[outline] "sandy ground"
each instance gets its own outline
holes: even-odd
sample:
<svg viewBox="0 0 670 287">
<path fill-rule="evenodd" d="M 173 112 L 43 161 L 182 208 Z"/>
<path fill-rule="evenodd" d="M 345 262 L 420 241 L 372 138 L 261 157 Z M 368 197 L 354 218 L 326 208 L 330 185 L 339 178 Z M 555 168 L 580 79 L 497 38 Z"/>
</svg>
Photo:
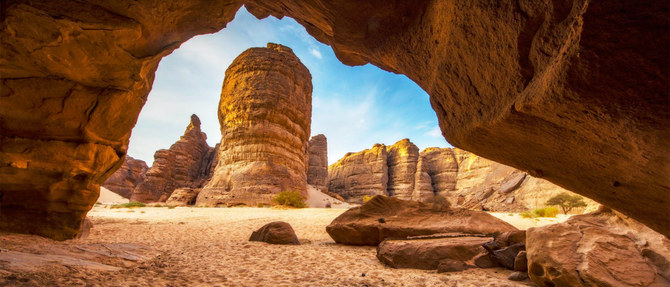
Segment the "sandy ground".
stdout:
<svg viewBox="0 0 670 287">
<path fill-rule="evenodd" d="M 308 208 L 304 209 L 238 208 L 151 207 L 111 209 L 97 205 L 88 215 L 94 225 L 88 238 L 59 242 L 28 235 L 0 234 L 0 286 L 528 286 L 531 282 L 514 282 L 506 279 L 511 272 L 503 269 L 472 269 L 461 272 L 439 274 L 434 271 L 389 268 L 376 259 L 375 247 L 356 247 L 335 244 L 325 231 L 325 227 L 345 209 Z M 265 224 L 277 220 L 290 222 L 303 244 L 299 246 L 284 246 L 248 241 L 251 232 Z M 546 219 L 528 220 L 506 214 L 495 214 L 519 227 L 546 223 Z"/>
<path fill-rule="evenodd" d="M 97 202 L 105 204 L 113 204 L 128 203 L 129 199 L 123 197 L 118 194 L 113 192 L 105 187 L 101 187 L 100 190 L 100 195 L 97 201 Z"/>
<path fill-rule="evenodd" d="M 315 208 L 325 208 L 327 203 L 331 203 L 331 208 L 348 209 L 357 205 L 350 204 L 339 200 L 321 192 L 318 189 L 311 185 L 307 185 L 308 198 L 305 203 L 310 207 Z"/>
</svg>

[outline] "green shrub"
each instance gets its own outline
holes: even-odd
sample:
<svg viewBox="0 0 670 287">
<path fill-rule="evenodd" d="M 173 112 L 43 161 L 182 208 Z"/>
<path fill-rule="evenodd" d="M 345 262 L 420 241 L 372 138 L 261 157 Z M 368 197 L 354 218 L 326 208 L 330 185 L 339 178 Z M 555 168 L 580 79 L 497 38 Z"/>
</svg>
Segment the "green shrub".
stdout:
<svg viewBox="0 0 670 287">
<path fill-rule="evenodd" d="M 287 191 L 283 191 L 277 194 L 272 200 L 273 203 L 277 205 L 289 206 L 297 208 L 302 208 L 307 207 L 300 192 L 293 190 L 289 190 Z"/>
<path fill-rule="evenodd" d="M 529 211 L 525 211 L 520 214 L 522 218 L 533 218 L 535 217 L 533 213 L 534 212 Z"/>
<path fill-rule="evenodd" d="M 121 204 L 112 205 L 111 208 L 130 208 L 141 207 L 145 207 L 146 205 L 146 204 L 141 202 L 135 201 L 132 202 Z"/>
<path fill-rule="evenodd" d="M 533 215 L 534 213 L 535 217 L 556 217 L 559 211 L 558 208 L 557 208 L 553 206 L 549 206 L 551 207 L 546 207 L 533 210 Z"/>
<path fill-rule="evenodd" d="M 366 203 L 371 200 L 374 196 L 364 195 L 363 198 L 363 203 Z"/>
</svg>

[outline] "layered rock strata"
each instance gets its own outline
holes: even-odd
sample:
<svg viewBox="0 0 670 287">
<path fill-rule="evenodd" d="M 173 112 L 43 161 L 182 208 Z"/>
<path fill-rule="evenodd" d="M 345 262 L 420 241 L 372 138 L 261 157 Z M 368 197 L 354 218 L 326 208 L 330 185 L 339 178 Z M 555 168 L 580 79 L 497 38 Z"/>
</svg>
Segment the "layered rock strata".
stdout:
<svg viewBox="0 0 670 287">
<path fill-rule="evenodd" d="M 362 203 L 364 196 L 386 195 L 387 191 L 388 177 L 387 150 L 385 145 L 375 144 L 372 148 L 356 153 L 348 153 L 342 158 L 328 167 L 328 191 L 341 195 L 346 201 L 357 203 Z"/>
<path fill-rule="evenodd" d="M 425 200 L 435 196 L 441 196 L 448 197 L 449 193 L 456 189 L 456 180 L 458 173 L 459 166 L 454 154 L 454 149 L 438 148 L 426 148 L 420 152 L 416 170 L 414 188 L 411 199 L 416 200 Z"/>
<path fill-rule="evenodd" d="M 176 188 L 195 188 L 202 187 L 210 176 L 211 161 L 215 155 L 214 149 L 207 144 L 206 140 L 207 136 L 200 129 L 201 122 L 196 115 L 192 115 L 191 120 L 185 131 L 183 136 L 168 149 L 158 150 L 154 156 L 155 160 L 151 167 L 146 173 L 146 180 L 137 186 L 130 197 L 131 201 L 150 202 L 165 202 Z"/>
<path fill-rule="evenodd" d="M 387 149 L 388 157 L 387 155 L 388 174 L 387 195 L 398 197 L 398 198 L 407 200 L 411 199 L 415 186 L 415 175 L 417 171 L 417 164 L 419 157 L 419 150 L 417 146 L 412 143 L 409 139 L 405 138 L 388 147 Z"/>
<path fill-rule="evenodd" d="M 307 179 L 307 183 L 325 193 L 328 192 L 328 167 L 327 144 L 327 140 L 323 133 L 312 137 L 309 141 L 309 149 Z"/>
<path fill-rule="evenodd" d="M 130 198 L 136 186 L 145 181 L 146 177 L 146 173 L 149 168 L 144 161 L 135 159 L 128 155 L 126 157 L 121 167 L 104 182 L 102 186 L 126 198 Z"/>
<path fill-rule="evenodd" d="M 291 16 L 319 41 L 330 45 L 338 58 L 347 65 L 372 64 L 391 72 L 405 74 L 428 93 L 446 139 L 453 145 L 538 176 L 621 211 L 670 237 L 670 223 L 666 212 L 670 197 L 670 95 L 668 12 L 668 1 L 620 1 L 615 3 L 584 0 L 560 1 L 407 1 L 312 1 L 280 0 L 163 1 L 133 0 L 82 2 L 4 0 L 0 19 L 0 188 L 3 194 L 0 211 L 0 230 L 33 233 L 58 238 L 72 238 L 97 197 L 99 186 L 122 164 L 131 131 L 150 90 L 159 61 L 194 35 L 216 32 L 228 24 L 242 5 L 259 18 Z"/>
<path fill-rule="evenodd" d="M 281 191 L 296 190 L 306 197 L 308 143 L 311 121 L 311 74 L 289 48 L 281 45 L 269 43 L 266 48 L 251 48 L 240 54 L 226 70 L 219 106 L 219 119 L 221 126 L 222 139 L 219 150 L 219 160 L 211 180 L 202 190 L 198 196 L 196 204 L 210 206 L 247 204 L 245 205 L 270 204 L 273 197 Z"/>
</svg>

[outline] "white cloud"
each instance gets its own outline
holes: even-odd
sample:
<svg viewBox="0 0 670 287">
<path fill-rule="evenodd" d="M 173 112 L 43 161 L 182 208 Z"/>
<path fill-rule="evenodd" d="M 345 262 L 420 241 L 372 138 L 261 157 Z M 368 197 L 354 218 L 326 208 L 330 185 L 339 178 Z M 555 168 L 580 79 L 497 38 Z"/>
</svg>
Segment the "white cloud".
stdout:
<svg viewBox="0 0 670 287">
<path fill-rule="evenodd" d="M 310 54 L 311 54 L 317 58 L 320 59 L 322 59 L 322 55 L 318 49 L 319 48 L 310 48 L 309 50 Z"/>
<path fill-rule="evenodd" d="M 442 138 L 443 136 L 439 126 L 435 126 L 430 130 L 423 134 L 425 135 L 436 138 Z"/>
</svg>

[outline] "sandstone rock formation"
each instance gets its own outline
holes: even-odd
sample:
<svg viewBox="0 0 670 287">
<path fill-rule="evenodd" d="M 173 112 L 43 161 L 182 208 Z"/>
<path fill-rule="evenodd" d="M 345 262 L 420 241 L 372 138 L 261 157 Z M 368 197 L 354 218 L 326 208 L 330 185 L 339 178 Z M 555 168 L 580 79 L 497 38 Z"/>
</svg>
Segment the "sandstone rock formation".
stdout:
<svg viewBox="0 0 670 287">
<path fill-rule="evenodd" d="M 385 196 L 375 196 L 365 204 L 350 209 L 338 216 L 326 229 L 328 233 L 337 243 L 353 245 L 377 245 L 387 238 L 404 239 L 413 236 L 428 235 L 446 233 L 484 234 L 491 235 L 502 232 L 518 230 L 509 224 L 484 212 L 453 208 L 446 208 L 442 205 L 436 205 L 413 201 L 407 201 Z"/>
<path fill-rule="evenodd" d="M 189 206 L 194 205 L 198 194 L 200 192 L 200 188 L 179 188 L 174 190 L 170 196 L 165 202 L 167 205 L 176 206 Z"/>
<path fill-rule="evenodd" d="M 121 167 L 104 182 L 102 186 L 126 198 L 130 198 L 135 187 L 146 179 L 146 173 L 149 168 L 144 161 L 135 159 L 127 155 Z"/>
<path fill-rule="evenodd" d="M 296 235 L 293 229 L 289 223 L 279 221 L 266 224 L 257 230 L 252 232 L 252 234 L 249 239 L 249 241 L 259 241 L 268 243 L 272 244 L 291 245 L 299 245 L 301 244 Z"/>
<path fill-rule="evenodd" d="M 466 262 L 471 260 L 477 255 L 485 251 L 481 245 L 493 239 L 490 237 L 456 237 L 452 238 L 427 239 L 409 240 L 384 240 L 377 248 L 377 258 L 383 263 L 394 268 L 408 268 L 434 270 L 437 269 L 441 262 L 448 260 L 458 261 L 467 266 Z"/>
<path fill-rule="evenodd" d="M 363 203 L 363 196 L 386 195 L 388 179 L 387 151 L 385 145 L 376 144 L 370 149 L 355 153 L 348 153 L 342 158 L 328 167 L 328 190 L 341 196 L 349 202 L 359 203 Z"/>
<path fill-rule="evenodd" d="M 322 134 L 320 134 L 312 137 L 309 141 L 308 172 L 307 170 L 307 183 L 325 193 L 328 192 L 328 167 L 327 144 L 327 138 Z"/>
<path fill-rule="evenodd" d="M 211 163 L 215 154 L 214 149 L 209 146 L 206 141 L 207 135 L 200 130 L 201 123 L 197 115 L 192 115 L 191 120 L 184 133 L 184 135 L 167 150 L 158 150 L 154 156 L 155 160 L 151 167 L 146 174 L 146 180 L 137 186 L 130 197 L 131 201 L 150 202 L 163 202 L 167 200 L 175 189 L 185 187 L 195 188 L 203 186 L 211 175 Z"/>
<path fill-rule="evenodd" d="M 668 99 L 670 88 L 668 12 L 668 1 L 499 1 L 487 3 L 476 1 L 369 1 L 336 1 L 256 0 L 132 1 L 60 2 L 15 0 L 4 2 L 0 14 L 0 119 L 0 188 L 3 194 L 0 211 L 0 230 L 40 234 L 56 238 L 71 238 L 96 200 L 99 186 L 122 164 L 130 134 L 152 84 L 158 62 L 192 36 L 214 32 L 226 26 L 243 3 L 258 18 L 291 16 L 319 41 L 330 45 L 339 59 L 347 65 L 373 64 L 385 70 L 406 75 L 429 93 L 444 136 L 453 145 L 541 177 L 621 211 L 670 237 L 670 221 L 667 216 L 670 188 L 670 103 Z"/>
<path fill-rule="evenodd" d="M 416 200 L 425 200 L 437 196 L 448 197 L 450 193 L 456 189 L 456 179 L 458 174 L 459 166 L 454 154 L 454 150 L 446 148 L 426 148 L 420 152 L 415 175 L 415 187 L 411 199 Z"/>
<path fill-rule="evenodd" d="M 387 195 L 398 197 L 399 199 L 410 200 L 415 187 L 415 175 L 417 171 L 417 163 L 419 156 L 419 150 L 417 146 L 412 143 L 409 139 L 405 138 L 388 147 L 387 149 L 388 157 L 387 155 L 388 174 Z"/>
<path fill-rule="evenodd" d="M 575 216 L 563 223 L 527 229 L 527 256 L 530 279 L 540 286 L 670 286 L 670 240 L 636 221 L 604 208 L 594 213 Z"/>
<path fill-rule="evenodd" d="M 307 155 L 311 121 L 311 74 L 289 48 L 281 45 L 269 43 L 266 48 L 251 48 L 239 55 L 227 69 L 219 105 L 219 120 L 221 124 L 222 139 L 219 150 L 219 161 L 212 178 L 198 196 L 196 204 L 209 206 L 247 204 L 245 205 L 270 204 L 273 197 L 281 191 L 296 190 L 306 196 L 307 174 Z"/>
</svg>

